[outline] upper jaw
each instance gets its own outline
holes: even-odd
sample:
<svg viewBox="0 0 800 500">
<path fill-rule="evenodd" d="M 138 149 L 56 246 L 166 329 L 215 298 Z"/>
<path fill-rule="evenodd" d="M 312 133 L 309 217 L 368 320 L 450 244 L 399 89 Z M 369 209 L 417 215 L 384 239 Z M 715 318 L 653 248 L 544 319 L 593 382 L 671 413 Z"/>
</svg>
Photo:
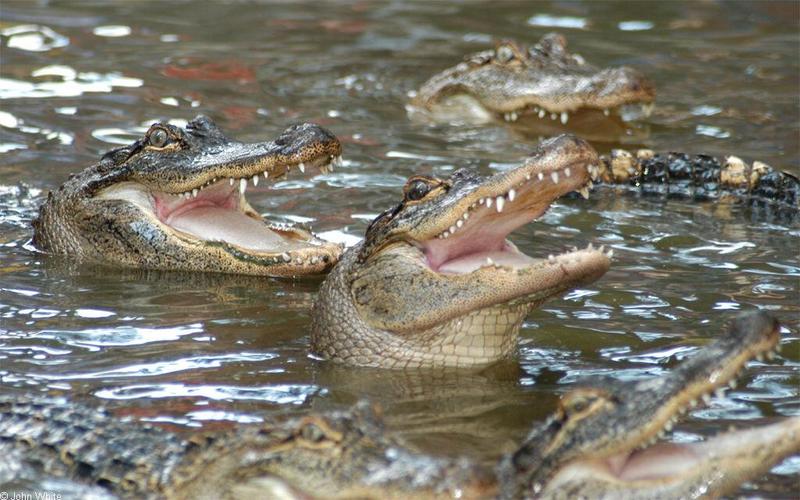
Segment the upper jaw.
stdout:
<svg viewBox="0 0 800 500">
<path fill-rule="evenodd" d="M 528 158 L 522 166 L 510 172 L 498 174 L 482 182 L 465 194 L 459 192 L 457 179 L 453 187 L 454 195 L 461 198 L 449 206 L 445 213 L 430 223 L 414 239 L 426 256 L 428 265 L 436 271 L 444 263 L 466 255 L 475 255 L 491 260 L 486 264 L 499 263 L 495 257 L 513 257 L 512 267 L 523 267 L 534 261 L 520 252 L 504 238 L 517 228 L 542 215 L 554 200 L 571 191 L 577 190 L 587 195 L 592 172 L 596 172 L 597 154 L 586 142 L 572 136 L 564 135 L 543 143 L 535 154 Z"/>
<path fill-rule="evenodd" d="M 239 187 L 242 192 L 250 181 L 255 187 L 261 178 L 272 180 L 287 176 L 291 171 L 300 171 L 303 175 L 307 170 L 318 169 L 323 172 L 328 172 L 341 163 L 342 148 L 338 140 L 331 135 L 330 139 L 324 136 L 318 141 L 312 142 L 305 140 L 297 144 L 284 143 L 279 139 L 268 143 L 250 144 L 231 142 L 216 150 L 191 152 L 192 158 L 185 168 L 175 168 L 167 158 L 152 162 L 160 166 L 156 169 L 134 168 L 130 180 L 139 182 L 154 190 L 187 197 L 222 180 L 227 179 L 230 185 Z M 327 134 L 331 134 L 320 127 L 312 125 Z"/>
</svg>

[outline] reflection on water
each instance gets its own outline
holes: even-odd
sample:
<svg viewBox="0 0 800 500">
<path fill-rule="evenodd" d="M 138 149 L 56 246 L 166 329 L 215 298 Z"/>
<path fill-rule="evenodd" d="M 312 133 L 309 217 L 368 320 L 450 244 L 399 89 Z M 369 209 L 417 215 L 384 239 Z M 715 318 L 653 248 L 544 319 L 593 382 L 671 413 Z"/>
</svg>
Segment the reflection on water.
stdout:
<svg viewBox="0 0 800 500">
<path fill-rule="evenodd" d="M 393 373 L 345 369 L 307 355 L 309 310 L 319 279 L 291 282 L 243 277 L 98 269 L 39 254 L 30 247 L 30 224 L 44 195 L 109 148 L 131 141 L 157 119 L 183 124 L 199 112 L 211 115 L 225 130 L 242 139 L 270 138 L 294 121 L 314 121 L 332 129 L 345 145 L 345 165 L 335 172 L 310 179 L 297 178 L 248 190 L 250 202 L 270 219 L 311 224 L 323 237 L 353 245 L 372 218 L 396 201 L 405 178 L 416 173 L 447 174 L 465 165 L 487 173 L 514 167 L 540 137 L 557 130 L 537 130 L 524 123 L 456 127 L 408 120 L 404 106 L 407 95 L 434 73 L 504 37 L 530 43 L 554 28 L 567 35 L 572 49 L 599 65 L 626 64 L 639 68 L 658 84 L 657 108 L 628 127 L 611 122 L 604 130 L 578 116 L 569 120 L 603 152 L 620 144 L 758 158 L 780 168 L 800 172 L 797 95 L 797 3 L 582 3 L 418 4 L 371 2 L 314 5 L 204 2 L 157 12 L 124 2 L 109 6 L 56 2 L 4 2 L 0 32 L 3 53 L 0 100 L 0 391 L 54 391 L 104 402 L 152 421 L 194 427 L 216 422 L 254 422 L 273 412 L 341 407 L 365 396 L 383 405 L 390 427 L 427 451 L 491 460 L 525 434 L 527 427 L 553 410 L 558 396 L 575 384 L 601 374 L 627 380 L 659 375 L 716 335 L 733 312 L 757 307 L 773 311 L 784 322 L 784 352 L 776 361 L 750 364 L 739 389 L 690 414 L 671 439 L 687 442 L 728 427 L 800 412 L 800 302 L 798 295 L 800 227 L 753 221 L 737 206 L 715 209 L 677 200 L 598 193 L 588 201 L 564 200 L 538 222 L 520 230 L 513 240 L 529 253 L 544 255 L 593 242 L 615 248 L 614 267 L 601 281 L 545 305 L 525 321 L 518 359 L 475 373 Z M 778 466 L 770 477 L 748 488 L 748 494 L 785 496 L 800 465 L 796 458 Z"/>
</svg>

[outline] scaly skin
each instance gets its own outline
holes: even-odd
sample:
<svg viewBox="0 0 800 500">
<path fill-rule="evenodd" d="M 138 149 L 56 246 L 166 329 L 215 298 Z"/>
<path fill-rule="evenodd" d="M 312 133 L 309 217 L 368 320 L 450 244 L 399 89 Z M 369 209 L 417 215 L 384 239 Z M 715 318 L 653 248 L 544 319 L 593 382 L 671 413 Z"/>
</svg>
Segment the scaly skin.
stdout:
<svg viewBox="0 0 800 500">
<path fill-rule="evenodd" d="M 384 432 L 381 418 L 369 404 L 360 403 L 348 411 L 311 414 L 303 417 L 270 419 L 263 424 L 242 426 L 229 431 L 199 433 L 186 438 L 152 425 L 121 420 L 102 409 L 92 409 L 61 399 L 36 396 L 0 399 L 0 450 L 6 458 L 17 452 L 23 463 L 42 469 L 46 473 L 102 487 L 121 497 L 183 499 L 206 498 L 228 499 L 239 498 L 398 498 L 454 498 L 457 490 L 471 498 L 488 497 L 497 491 L 491 473 L 463 460 L 448 460 L 423 456 L 411 451 Z"/>
<path fill-rule="evenodd" d="M 227 138 L 210 119 L 200 116 L 188 124 L 185 130 L 165 123 L 154 124 L 141 139 L 128 146 L 110 151 L 96 164 L 73 176 L 57 190 L 50 193 L 34 223 L 34 245 L 45 252 L 68 255 L 79 260 L 125 267 L 168 270 L 201 271 L 278 276 L 325 273 L 342 254 L 339 246 L 318 239 L 305 229 L 280 225 L 265 226 L 261 217 L 245 200 L 244 191 L 248 182 L 284 177 L 292 169 L 305 170 L 306 166 L 326 169 L 341 156 L 341 144 L 330 132 L 314 124 L 295 125 L 285 130 L 275 141 L 260 143 L 243 143 Z M 194 217 L 213 230 L 212 236 L 202 238 L 204 230 L 171 225 L 181 214 L 180 207 L 189 208 L 193 206 L 210 215 Z M 231 241 L 225 232 L 238 225 L 245 229 L 237 231 L 239 240 Z"/>
<path fill-rule="evenodd" d="M 377 218 L 368 229 L 364 241 L 347 251 L 322 286 L 313 310 L 312 352 L 343 363 L 390 368 L 413 368 L 425 366 L 481 366 L 513 354 L 521 323 L 529 311 L 551 297 L 583 283 L 593 282 L 608 270 L 610 259 L 603 251 L 590 248 L 535 260 L 521 254 L 504 236 L 516 228 L 543 214 L 554 200 L 572 190 L 584 191 L 589 180 L 587 166 L 599 162 L 595 152 L 585 141 L 565 135 L 546 142 L 517 169 L 486 178 L 464 170 L 457 171 L 447 180 L 416 176 L 407 181 L 404 201 Z"/>
<path fill-rule="evenodd" d="M 709 399 L 710 395 L 735 386 L 735 378 L 750 360 L 770 356 L 780 345 L 779 323 L 765 312 L 755 312 L 739 316 L 726 334 L 709 344 L 665 375 L 637 381 L 625 382 L 603 378 L 591 381 L 592 386 L 574 390 L 562 398 L 560 411 L 546 422 L 534 428 L 518 450 L 504 459 L 499 469 L 504 497 L 537 496 L 544 498 L 576 498 L 582 495 L 630 498 L 632 486 L 636 497 L 677 498 L 697 497 L 692 492 L 701 485 L 708 489 L 707 494 L 721 494 L 737 486 L 740 475 L 759 474 L 788 454 L 800 450 L 800 418 L 778 428 L 778 434 L 791 436 L 790 442 L 776 446 L 776 442 L 762 443 L 751 434 L 737 447 L 728 447 L 728 453 L 706 460 L 689 445 L 667 445 L 667 454 L 672 447 L 675 455 L 681 452 L 679 472 L 667 468 L 652 477 L 635 470 L 638 448 L 647 447 L 668 431 L 683 412 Z M 646 449 L 654 461 L 661 444 Z M 741 459 L 748 451 L 753 454 L 749 462 Z"/>
<path fill-rule="evenodd" d="M 760 476 L 785 457 L 800 450 L 800 416 L 758 428 L 729 432 L 701 443 L 647 445 L 689 406 L 731 383 L 749 359 L 771 354 L 779 340 L 777 321 L 759 311 L 737 319 L 728 333 L 710 344 L 663 376 L 628 383 L 604 382 L 601 388 L 575 389 L 565 395 L 557 412 L 543 423 L 535 425 L 518 450 L 503 458 L 493 470 L 459 459 L 434 458 L 412 450 L 385 432 L 379 413 L 363 402 L 348 411 L 311 414 L 301 418 L 271 418 L 263 424 L 244 425 L 232 430 L 200 433 L 183 438 L 155 426 L 116 418 L 112 414 L 55 398 L 32 396 L 0 398 L 0 454 L 21 466 L 40 469 L 45 473 L 103 487 L 120 497 L 182 499 L 197 498 L 359 498 L 363 499 L 446 498 L 482 499 L 497 498 L 712 498 L 735 491 L 742 482 Z"/>
<path fill-rule="evenodd" d="M 655 91 L 651 82 L 637 71 L 627 67 L 599 69 L 588 64 L 578 55 L 570 54 L 566 48 L 566 39 L 558 33 L 546 34 L 535 46 L 528 48 L 510 41 L 500 42 L 494 49 L 467 56 L 463 62 L 436 75 L 423 84 L 410 103 L 411 109 L 419 109 L 441 119 L 447 119 L 465 116 L 484 121 L 496 117 L 501 117 L 508 121 L 515 121 L 524 114 L 548 120 L 559 120 L 566 125 L 570 113 L 583 109 L 590 109 L 607 112 L 628 104 L 649 104 L 654 100 Z"/>
<path fill-rule="evenodd" d="M 757 214 L 771 215 L 777 218 L 796 219 L 800 213 L 800 180 L 790 173 L 778 171 L 758 160 L 749 165 L 737 156 L 728 156 L 723 160 L 707 155 L 692 155 L 680 153 L 657 154 L 650 150 L 644 149 L 632 152 L 616 148 L 609 156 L 603 155 L 594 175 L 604 184 L 630 187 L 646 194 L 663 194 L 673 197 L 685 197 L 701 200 L 712 199 L 745 203 Z"/>
</svg>

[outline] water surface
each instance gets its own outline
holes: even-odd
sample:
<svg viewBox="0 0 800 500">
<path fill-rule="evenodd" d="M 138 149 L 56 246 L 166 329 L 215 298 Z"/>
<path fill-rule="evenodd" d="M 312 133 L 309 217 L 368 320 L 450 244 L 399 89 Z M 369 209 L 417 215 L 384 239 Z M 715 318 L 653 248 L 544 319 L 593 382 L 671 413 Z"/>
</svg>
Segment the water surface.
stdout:
<svg viewBox="0 0 800 500">
<path fill-rule="evenodd" d="M 345 165 L 331 174 L 248 189 L 250 204 L 276 220 L 309 222 L 321 234 L 356 242 L 373 217 L 395 202 L 406 177 L 420 172 L 442 175 L 467 165 L 486 174 L 514 166 L 534 147 L 538 135 L 504 125 L 461 127 L 410 122 L 404 109 L 407 94 L 434 73 L 504 37 L 532 43 L 551 29 L 565 33 L 573 49 L 597 65 L 626 64 L 639 68 L 658 83 L 658 105 L 653 115 L 634 124 L 635 133 L 595 144 L 602 152 L 618 146 L 736 155 L 800 173 L 797 58 L 799 9 L 796 3 L 647 2 L 466 4 L 382 2 L 339 4 L 176 2 L 169 3 L 15 2 L 5 0 L 0 13 L 1 58 L 0 107 L 0 392 L 63 392 L 73 398 L 179 428 L 218 427 L 259 420 L 274 413 L 343 407 L 365 397 L 383 405 L 390 427 L 426 451 L 490 461 L 513 446 L 531 424 L 554 410 L 558 397 L 583 379 L 606 374 L 623 380 L 661 375 L 680 359 L 715 337 L 736 311 L 760 308 L 773 312 L 784 324 L 783 354 L 771 362 L 749 364 L 739 388 L 688 415 L 670 439 L 693 440 L 738 425 L 753 425 L 800 412 L 800 311 L 798 294 L 800 227 L 752 220 L 739 208 L 715 210 L 693 203 L 599 193 L 588 201 L 567 200 L 557 204 L 543 219 L 516 232 L 513 240 L 529 254 L 542 255 L 593 242 L 615 248 L 613 269 L 598 282 L 551 302 L 527 317 L 517 359 L 479 372 L 386 372 L 340 367 L 308 357 L 309 309 L 320 280 L 289 281 L 218 275 L 120 270 L 73 265 L 68 259 L 44 256 L 30 248 L 30 223 L 46 193 L 108 149 L 136 138 L 154 121 L 168 119 L 180 124 L 200 113 L 209 114 L 225 131 L 243 140 L 271 139 L 292 122 L 313 121 L 330 128 L 345 144 Z M 800 465 L 796 457 L 775 468 L 769 477 L 745 486 L 746 494 L 780 498 L 789 494 Z"/>
</svg>

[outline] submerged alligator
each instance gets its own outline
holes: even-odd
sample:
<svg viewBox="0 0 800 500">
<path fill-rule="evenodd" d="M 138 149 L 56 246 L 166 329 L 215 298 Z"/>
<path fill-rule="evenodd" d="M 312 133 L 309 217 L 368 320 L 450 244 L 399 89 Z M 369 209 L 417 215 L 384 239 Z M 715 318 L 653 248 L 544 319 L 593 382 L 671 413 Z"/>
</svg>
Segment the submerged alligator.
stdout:
<svg viewBox="0 0 800 500">
<path fill-rule="evenodd" d="M 596 280 L 609 269 L 611 253 L 591 247 L 541 259 L 530 258 L 505 238 L 509 233 L 543 214 L 554 200 L 574 190 L 588 196 L 589 167 L 598 165 L 597 153 L 584 140 L 564 135 L 542 143 L 520 168 L 485 178 L 464 169 L 455 172 L 448 180 L 414 175 L 405 183 L 403 201 L 377 217 L 367 229 L 364 241 L 348 250 L 323 284 L 314 306 L 311 343 L 313 353 L 349 364 L 395 368 L 413 368 L 425 366 L 471 366 L 487 364 L 514 353 L 520 325 L 529 311 L 549 298 L 578 285 Z"/>
<path fill-rule="evenodd" d="M 607 156 L 602 156 L 595 172 L 596 181 L 611 185 L 634 188 L 644 194 L 654 194 L 705 200 L 712 199 L 742 203 L 768 216 L 792 220 L 800 217 L 800 179 L 790 173 L 778 171 L 758 160 L 749 165 L 737 156 L 729 156 L 722 160 L 708 155 L 691 155 L 684 153 L 657 154 L 647 149 L 641 149 L 633 153 L 622 149 L 615 149 Z"/>
<path fill-rule="evenodd" d="M 579 55 L 569 53 L 566 48 L 567 42 L 562 35 L 551 33 L 542 37 L 538 43 L 529 48 L 510 41 L 499 42 L 494 49 L 467 56 L 463 62 L 432 77 L 413 96 L 409 106 L 409 111 L 421 110 L 440 120 L 461 119 L 482 122 L 501 117 L 507 121 L 515 121 L 525 115 L 567 124 L 571 113 L 591 110 L 609 115 L 617 114 L 624 105 L 642 105 L 648 114 L 655 96 L 654 86 L 646 77 L 636 70 L 626 67 L 599 69 L 589 64 Z"/>
<path fill-rule="evenodd" d="M 276 276 L 285 276 L 323 273 L 336 263 L 341 253 L 341 246 L 320 240 L 304 228 L 267 224 L 245 199 L 247 183 L 286 176 L 290 170 L 312 168 L 328 169 L 341 159 L 341 145 L 335 136 L 318 125 L 306 123 L 290 127 L 272 142 L 242 143 L 226 137 L 208 117 L 198 116 L 183 129 L 166 123 L 153 124 L 143 137 L 132 144 L 106 153 L 98 163 L 73 176 L 56 191 L 50 193 L 34 223 L 34 246 L 46 252 L 64 254 L 86 261 L 136 268 L 219 272 Z"/>
<path fill-rule="evenodd" d="M 16 474 L 24 474 L 26 468 L 104 488 L 121 497 L 184 499 L 193 498 L 465 498 L 577 498 L 582 496 L 614 498 L 716 497 L 736 490 L 741 483 L 766 472 L 777 462 L 800 449 L 800 416 L 752 429 L 733 431 L 700 442 L 652 444 L 686 411 L 733 384 L 748 360 L 770 356 L 779 346 L 779 325 L 765 313 L 757 312 L 739 317 L 725 334 L 685 360 L 666 375 L 629 382 L 602 381 L 602 386 L 574 389 L 564 395 L 556 412 L 547 420 L 534 426 L 522 444 L 491 469 L 462 459 L 437 458 L 421 454 L 386 432 L 378 412 L 363 401 L 348 411 L 313 414 L 302 417 L 274 417 L 261 424 L 244 425 L 229 431 L 205 432 L 183 437 L 152 425 L 122 420 L 103 410 L 92 409 L 60 399 L 37 396 L 0 398 L 0 453 L 18 462 Z"/>
</svg>

